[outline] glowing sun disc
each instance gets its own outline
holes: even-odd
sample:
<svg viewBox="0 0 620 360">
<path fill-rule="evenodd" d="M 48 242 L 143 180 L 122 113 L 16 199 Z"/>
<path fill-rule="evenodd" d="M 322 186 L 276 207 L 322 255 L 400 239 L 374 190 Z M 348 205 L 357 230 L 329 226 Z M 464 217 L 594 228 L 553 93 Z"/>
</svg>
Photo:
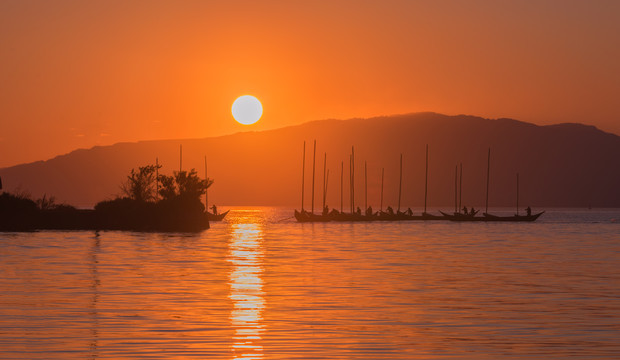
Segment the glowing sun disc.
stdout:
<svg viewBox="0 0 620 360">
<path fill-rule="evenodd" d="M 242 124 L 247 125 L 253 124 L 261 118 L 263 111 L 262 105 L 259 100 L 255 97 L 250 95 L 243 95 L 235 100 L 232 106 L 232 115 L 236 121 Z"/>
</svg>

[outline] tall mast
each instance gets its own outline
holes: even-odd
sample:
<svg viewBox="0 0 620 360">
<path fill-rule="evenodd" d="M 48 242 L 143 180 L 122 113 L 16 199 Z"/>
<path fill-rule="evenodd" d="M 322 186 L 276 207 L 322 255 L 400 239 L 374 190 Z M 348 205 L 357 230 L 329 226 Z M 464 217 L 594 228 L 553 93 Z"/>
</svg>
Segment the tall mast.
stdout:
<svg viewBox="0 0 620 360">
<path fill-rule="evenodd" d="M 382 168 L 382 173 L 381 190 L 380 208 L 380 210 L 382 213 L 383 197 L 384 179 L 384 168 Z"/>
<path fill-rule="evenodd" d="M 353 172 L 352 165 L 352 156 L 350 153 L 349 160 L 350 169 L 349 186 L 350 193 L 349 195 L 350 199 L 349 204 L 351 212 L 352 214 L 353 212 L 353 188 L 352 183 L 353 185 L 353 181 L 352 170 Z"/>
<path fill-rule="evenodd" d="M 399 194 L 398 207 L 397 211 L 400 211 L 401 204 L 402 186 L 402 165 L 403 155 L 401 152 L 400 157 L 400 173 L 399 190 Z"/>
<path fill-rule="evenodd" d="M 180 162 L 179 166 L 180 166 L 179 170 L 179 174 L 182 170 L 182 144 L 180 144 Z"/>
<path fill-rule="evenodd" d="M 302 190 L 301 195 L 302 193 L 301 202 L 301 207 L 302 213 L 304 210 L 304 194 L 305 170 L 305 147 L 306 143 L 304 140 L 303 151 L 302 170 Z"/>
<path fill-rule="evenodd" d="M 342 160 L 341 165 L 341 182 L 340 193 L 341 197 L 340 206 L 340 211 L 342 214 L 343 210 L 343 169 L 344 163 Z"/>
<path fill-rule="evenodd" d="M 460 167 L 459 184 L 459 196 L 458 211 L 460 212 L 462 208 L 462 173 L 463 175 L 462 163 L 460 163 Z"/>
<path fill-rule="evenodd" d="M 367 163 L 365 160 L 365 208 L 365 212 L 367 208 L 368 210 L 367 201 Z"/>
<path fill-rule="evenodd" d="M 488 158 L 487 177 L 487 181 L 486 198 L 486 202 L 485 213 L 488 213 L 489 187 L 490 169 L 490 152 L 491 154 L 490 147 L 489 146 L 488 153 Z"/>
<path fill-rule="evenodd" d="M 517 186 L 517 196 L 516 207 L 517 215 L 519 215 L 519 173 L 516 174 Z"/>
<path fill-rule="evenodd" d="M 313 164 L 312 183 L 312 191 L 311 208 L 311 212 L 313 215 L 314 209 L 314 194 L 315 174 L 315 167 L 316 147 L 316 140 L 314 140 L 314 145 L 313 160 Z"/>
<path fill-rule="evenodd" d="M 326 170 L 326 153 L 325 151 L 324 158 L 324 169 L 323 188 L 323 198 L 322 209 L 324 209 L 326 204 L 326 175 L 327 177 Z"/>
<path fill-rule="evenodd" d="M 324 194 L 324 198 L 326 199 L 328 186 L 329 176 L 329 169 L 327 169 L 326 182 L 325 181 Z M 324 200 L 324 202 L 325 204 L 326 200 Z M 325 209 L 325 206 L 324 207 Z"/>
<path fill-rule="evenodd" d="M 428 212 L 427 211 L 427 197 L 428 177 L 428 144 L 426 144 L 426 157 L 425 176 L 425 188 L 424 207 L 424 213 Z"/>
<path fill-rule="evenodd" d="M 454 193 L 454 198 L 455 204 L 454 202 L 455 208 L 455 213 L 459 212 L 458 211 L 457 206 L 458 206 L 457 201 L 457 189 L 458 171 L 458 165 L 455 165 L 455 177 L 454 188 L 455 192 Z"/>
</svg>

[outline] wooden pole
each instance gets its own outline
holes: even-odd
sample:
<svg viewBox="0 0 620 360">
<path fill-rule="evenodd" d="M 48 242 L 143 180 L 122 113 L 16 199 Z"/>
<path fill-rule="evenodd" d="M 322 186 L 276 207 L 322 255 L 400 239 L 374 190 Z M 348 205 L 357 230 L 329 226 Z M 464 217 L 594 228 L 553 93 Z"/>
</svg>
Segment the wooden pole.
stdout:
<svg viewBox="0 0 620 360">
<path fill-rule="evenodd" d="M 303 213 L 304 209 L 304 201 L 305 175 L 305 148 L 306 142 L 304 141 L 303 147 L 303 151 L 302 170 L 302 188 L 301 195 L 302 193 L 301 202 L 301 210 Z"/>
<path fill-rule="evenodd" d="M 314 140 L 313 162 L 312 184 L 312 191 L 311 208 L 311 212 L 313 215 L 314 211 L 314 195 L 315 175 L 315 167 L 316 147 L 316 140 Z"/>
<path fill-rule="evenodd" d="M 459 184 L 459 196 L 458 211 L 461 212 L 462 206 L 462 173 L 463 175 L 462 163 L 460 163 L 460 167 Z"/>
<path fill-rule="evenodd" d="M 384 181 L 384 168 L 382 168 L 382 173 L 381 190 L 380 207 L 380 211 L 382 212 L 383 201 L 383 197 Z"/>
<path fill-rule="evenodd" d="M 426 146 L 426 157 L 425 176 L 425 188 L 424 207 L 424 214 L 426 214 L 427 210 L 427 198 L 428 178 L 428 143 Z"/>
<path fill-rule="evenodd" d="M 400 157 L 400 173 L 399 190 L 399 194 L 398 207 L 397 211 L 399 212 L 401 207 L 401 203 L 402 187 L 402 165 L 403 155 L 401 152 Z"/>
<path fill-rule="evenodd" d="M 344 163 L 342 160 L 341 165 L 341 185 L 340 189 L 341 191 L 340 211 L 342 214 L 343 210 L 343 169 Z"/>
<path fill-rule="evenodd" d="M 488 158 L 487 177 L 487 181 L 486 198 L 485 213 L 488 213 L 489 192 L 489 188 L 490 172 L 490 155 L 491 151 L 489 147 L 488 152 Z"/>
<path fill-rule="evenodd" d="M 324 155 L 324 169 L 323 188 L 323 195 L 322 210 L 321 210 L 322 212 L 325 207 L 326 203 L 326 170 L 326 152 Z"/>
<path fill-rule="evenodd" d="M 519 174 L 518 172 L 516 176 L 517 182 L 517 196 L 516 207 L 517 215 L 519 215 Z"/>
<path fill-rule="evenodd" d="M 327 193 L 329 177 L 329 169 L 327 169 L 326 181 L 324 191 L 324 201 L 325 205 L 327 205 L 326 202 Z M 325 206 L 324 207 L 325 209 Z"/>
<path fill-rule="evenodd" d="M 350 172 L 349 185 L 350 195 L 349 193 L 350 199 L 349 204 L 351 212 L 352 214 L 353 212 L 353 189 L 352 182 L 353 184 L 352 177 L 352 155 L 350 154 L 349 158 Z"/>
</svg>

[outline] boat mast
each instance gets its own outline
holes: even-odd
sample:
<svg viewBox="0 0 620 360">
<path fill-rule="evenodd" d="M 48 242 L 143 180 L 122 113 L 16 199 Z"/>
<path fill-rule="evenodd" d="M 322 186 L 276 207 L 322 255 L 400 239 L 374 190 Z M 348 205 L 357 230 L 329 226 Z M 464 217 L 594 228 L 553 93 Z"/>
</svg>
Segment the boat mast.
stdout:
<svg viewBox="0 0 620 360">
<path fill-rule="evenodd" d="M 328 186 L 329 176 L 329 169 L 327 169 L 326 182 L 325 181 L 324 194 L 324 203 L 326 203 L 326 199 Z M 325 204 L 324 207 L 325 209 Z"/>
<path fill-rule="evenodd" d="M 324 158 L 324 169 L 323 188 L 323 195 L 322 212 L 325 207 L 326 199 L 326 170 L 326 153 L 325 151 Z"/>
<path fill-rule="evenodd" d="M 516 203 L 516 207 L 517 215 L 519 215 L 519 173 L 516 174 L 517 186 L 517 193 L 516 191 L 517 196 Z"/>
<path fill-rule="evenodd" d="M 349 203 L 350 207 L 351 213 L 353 213 L 353 192 L 352 187 L 353 189 L 352 182 L 353 184 L 352 177 L 353 179 L 352 173 L 353 169 L 352 168 L 352 156 L 350 153 L 349 160 L 350 170 L 349 185 L 350 195 L 349 193 L 350 199 L 349 198 L 350 205 Z"/>
<path fill-rule="evenodd" d="M 159 191 L 159 179 L 158 172 L 159 166 L 158 159 L 156 156 L 156 188 L 155 201 L 158 201 Z M 1 190 L 1 185 L 0 188 Z"/>
<path fill-rule="evenodd" d="M 490 169 L 490 148 L 489 146 L 488 153 L 488 158 L 487 177 L 487 181 L 486 198 L 486 202 L 485 213 L 488 213 L 488 209 L 489 191 L 489 187 Z"/>
<path fill-rule="evenodd" d="M 427 197 L 428 177 L 428 144 L 426 144 L 426 157 L 425 176 L 425 188 L 424 207 L 424 215 L 427 211 Z"/>
<path fill-rule="evenodd" d="M 341 165 L 341 187 L 340 189 L 341 191 L 340 211 L 342 214 L 343 210 L 343 167 L 344 163 L 342 160 Z"/>
<path fill-rule="evenodd" d="M 314 211 L 314 194 L 315 174 L 315 167 L 316 147 L 316 140 L 314 140 L 314 145 L 313 160 L 313 164 L 312 183 L 312 191 L 311 208 L 311 212 L 313 215 Z"/>
<path fill-rule="evenodd" d="M 462 163 L 460 163 L 460 167 L 459 184 L 459 199 L 458 208 L 458 212 L 461 212 L 462 206 L 462 173 L 463 175 Z"/>
<path fill-rule="evenodd" d="M 302 190 L 301 195 L 302 193 L 301 202 L 301 207 L 302 213 L 304 210 L 304 194 L 305 170 L 305 149 L 306 141 L 304 141 L 303 147 L 303 151 L 302 170 Z"/>
<path fill-rule="evenodd" d="M 381 195 L 380 210 L 382 213 L 383 197 L 384 179 L 384 168 L 382 168 L 382 173 L 381 190 Z"/>
<path fill-rule="evenodd" d="M 182 144 L 180 144 L 180 163 L 179 174 L 182 170 Z"/>
<path fill-rule="evenodd" d="M 401 204 L 402 186 L 402 163 L 403 155 L 401 152 L 400 157 L 400 173 L 399 190 L 399 194 L 398 207 L 397 212 L 401 211 L 400 210 Z"/>
</svg>

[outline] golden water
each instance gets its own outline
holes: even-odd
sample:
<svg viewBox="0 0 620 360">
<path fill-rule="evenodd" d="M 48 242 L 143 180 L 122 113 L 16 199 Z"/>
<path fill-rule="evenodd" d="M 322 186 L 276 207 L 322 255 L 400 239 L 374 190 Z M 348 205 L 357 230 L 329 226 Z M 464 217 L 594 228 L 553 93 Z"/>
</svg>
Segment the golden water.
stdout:
<svg viewBox="0 0 620 360">
<path fill-rule="evenodd" d="M 0 233 L 0 359 L 205 359 L 370 359 L 619 358 L 620 350 L 620 211 L 550 211 L 534 224 L 498 224 L 426 222 L 297 224 L 290 219 L 293 210 L 275 208 L 233 209 L 224 222 L 212 224 L 212 229 L 196 235 L 116 232 L 62 232 Z"/>
</svg>

